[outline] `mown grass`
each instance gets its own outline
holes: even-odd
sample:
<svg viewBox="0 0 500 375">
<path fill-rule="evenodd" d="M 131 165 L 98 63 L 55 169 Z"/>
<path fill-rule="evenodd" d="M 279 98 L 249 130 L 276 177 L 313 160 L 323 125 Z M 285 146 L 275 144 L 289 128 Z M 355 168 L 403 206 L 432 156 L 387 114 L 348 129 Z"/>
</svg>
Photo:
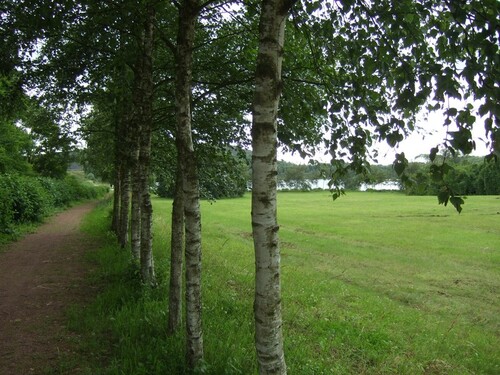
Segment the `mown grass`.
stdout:
<svg viewBox="0 0 500 375">
<path fill-rule="evenodd" d="M 450 207 L 438 206 L 435 197 L 409 197 L 396 193 L 351 193 L 333 203 L 326 192 L 308 193 L 280 193 L 279 198 L 279 215 L 282 250 L 282 280 L 285 347 L 289 374 L 500 374 L 500 302 L 498 296 L 500 285 L 500 197 L 470 197 L 460 216 Z M 86 219 L 85 230 L 103 243 L 103 248 L 93 253 L 91 261 L 96 269 L 90 285 L 97 286 L 100 292 L 94 304 L 85 309 L 76 309 L 71 312 L 70 327 L 82 335 L 81 358 L 90 357 L 94 360 L 79 367 L 90 374 L 185 374 L 183 334 L 168 338 L 166 331 L 168 283 L 169 231 L 171 200 L 154 199 L 155 259 L 160 284 L 154 291 L 140 287 L 136 266 L 130 263 L 127 251 L 118 249 L 112 236 L 107 233 L 109 207 L 102 207 Z M 202 204 L 203 230 L 203 271 L 204 331 L 206 362 L 203 372 L 211 374 L 256 374 L 252 316 L 254 264 L 250 220 L 250 196 Z"/>
</svg>

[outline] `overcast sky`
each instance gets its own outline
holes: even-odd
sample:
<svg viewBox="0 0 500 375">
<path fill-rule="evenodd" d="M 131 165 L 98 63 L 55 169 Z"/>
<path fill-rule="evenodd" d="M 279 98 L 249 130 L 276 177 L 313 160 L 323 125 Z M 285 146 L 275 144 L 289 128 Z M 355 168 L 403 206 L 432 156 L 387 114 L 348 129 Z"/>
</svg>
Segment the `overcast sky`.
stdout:
<svg viewBox="0 0 500 375">
<path fill-rule="evenodd" d="M 404 152 L 408 161 L 414 161 L 416 157 L 422 154 L 429 154 L 431 148 L 443 142 L 446 136 L 446 129 L 443 125 L 444 119 L 439 113 L 433 113 L 426 119 L 419 120 L 418 126 L 424 129 L 424 132 L 414 133 L 398 145 L 397 149 L 391 149 L 385 142 L 376 144 L 374 148 L 378 150 L 379 154 L 378 159 L 378 164 L 392 164 L 396 152 Z M 485 135 L 484 132 L 483 122 L 480 118 L 474 127 L 473 134 L 476 145 L 476 149 L 471 155 L 484 156 L 489 153 L 484 142 Z M 308 163 L 303 159 L 297 154 L 293 155 L 289 154 L 280 154 L 279 159 L 300 164 Z M 317 160 L 324 162 L 329 162 L 328 156 L 323 156 L 323 152 L 318 152 Z"/>
</svg>

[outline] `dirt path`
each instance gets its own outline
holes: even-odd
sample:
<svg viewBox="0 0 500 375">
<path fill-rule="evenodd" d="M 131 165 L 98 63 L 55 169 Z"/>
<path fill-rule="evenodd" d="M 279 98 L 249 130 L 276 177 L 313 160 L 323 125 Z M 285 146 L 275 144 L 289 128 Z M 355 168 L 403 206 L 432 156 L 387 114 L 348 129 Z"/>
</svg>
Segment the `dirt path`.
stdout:
<svg viewBox="0 0 500 375">
<path fill-rule="evenodd" d="M 93 294 L 82 285 L 86 271 L 83 255 L 92 245 L 79 230 L 81 218 L 95 206 L 94 202 L 77 206 L 55 216 L 39 228 L 36 233 L 27 236 L 21 240 L 8 246 L 7 251 L 0 254 L 0 375 L 41 374 L 56 363 L 61 356 L 71 355 L 72 343 L 76 339 L 65 328 L 65 309 L 75 303 L 83 303 Z"/>
</svg>

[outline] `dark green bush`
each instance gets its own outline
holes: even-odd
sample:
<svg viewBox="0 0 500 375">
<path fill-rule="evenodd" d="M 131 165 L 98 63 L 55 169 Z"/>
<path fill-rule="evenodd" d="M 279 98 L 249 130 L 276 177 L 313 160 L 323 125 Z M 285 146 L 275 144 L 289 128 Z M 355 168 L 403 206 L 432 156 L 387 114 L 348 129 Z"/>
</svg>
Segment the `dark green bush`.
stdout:
<svg viewBox="0 0 500 375">
<path fill-rule="evenodd" d="M 13 206 L 12 191 L 9 180 L 4 176 L 0 175 L 0 233 L 7 233 L 10 229 L 13 222 Z"/>
<path fill-rule="evenodd" d="M 7 229 L 12 223 L 23 223 L 40 221 L 43 216 L 47 213 L 50 206 L 50 201 L 46 191 L 37 179 L 31 177 L 11 175 L 1 175 L 2 195 L 1 200 L 3 201 L 1 214 L 3 223 Z"/>
<path fill-rule="evenodd" d="M 46 191 L 37 179 L 29 177 L 20 177 L 17 182 L 18 183 L 16 191 L 14 193 L 14 221 L 18 223 L 39 222 L 44 216 L 50 212 L 50 200 Z"/>
<path fill-rule="evenodd" d="M 53 206 L 57 208 L 62 208 L 68 206 L 72 200 L 72 196 L 68 187 L 64 180 L 54 179 L 46 177 L 42 177 L 40 180 L 46 189 L 52 201 Z"/>
<path fill-rule="evenodd" d="M 14 225 L 26 223 L 39 222 L 56 208 L 64 208 L 74 201 L 89 199 L 94 199 L 105 194 L 108 189 L 103 186 L 95 186 L 91 183 L 88 183 L 73 176 L 69 175 L 63 180 L 54 179 L 45 177 L 34 177 L 4 174 L 0 176 L 0 232 L 5 233 L 11 232 Z"/>
</svg>

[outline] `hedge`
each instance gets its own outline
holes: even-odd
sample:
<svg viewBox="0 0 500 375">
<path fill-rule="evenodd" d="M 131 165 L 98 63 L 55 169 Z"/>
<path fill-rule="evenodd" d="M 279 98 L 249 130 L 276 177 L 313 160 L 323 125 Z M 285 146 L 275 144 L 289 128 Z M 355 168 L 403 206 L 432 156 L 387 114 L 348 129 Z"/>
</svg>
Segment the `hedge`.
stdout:
<svg viewBox="0 0 500 375">
<path fill-rule="evenodd" d="M 45 217 L 56 209 L 67 207 L 71 202 L 86 199 L 94 199 L 105 194 L 107 187 L 93 185 L 70 175 L 60 180 L 43 177 L 34 177 L 6 174 L 0 175 L 0 232 L 6 233 L 10 233 L 15 225 L 40 222 Z"/>
</svg>

